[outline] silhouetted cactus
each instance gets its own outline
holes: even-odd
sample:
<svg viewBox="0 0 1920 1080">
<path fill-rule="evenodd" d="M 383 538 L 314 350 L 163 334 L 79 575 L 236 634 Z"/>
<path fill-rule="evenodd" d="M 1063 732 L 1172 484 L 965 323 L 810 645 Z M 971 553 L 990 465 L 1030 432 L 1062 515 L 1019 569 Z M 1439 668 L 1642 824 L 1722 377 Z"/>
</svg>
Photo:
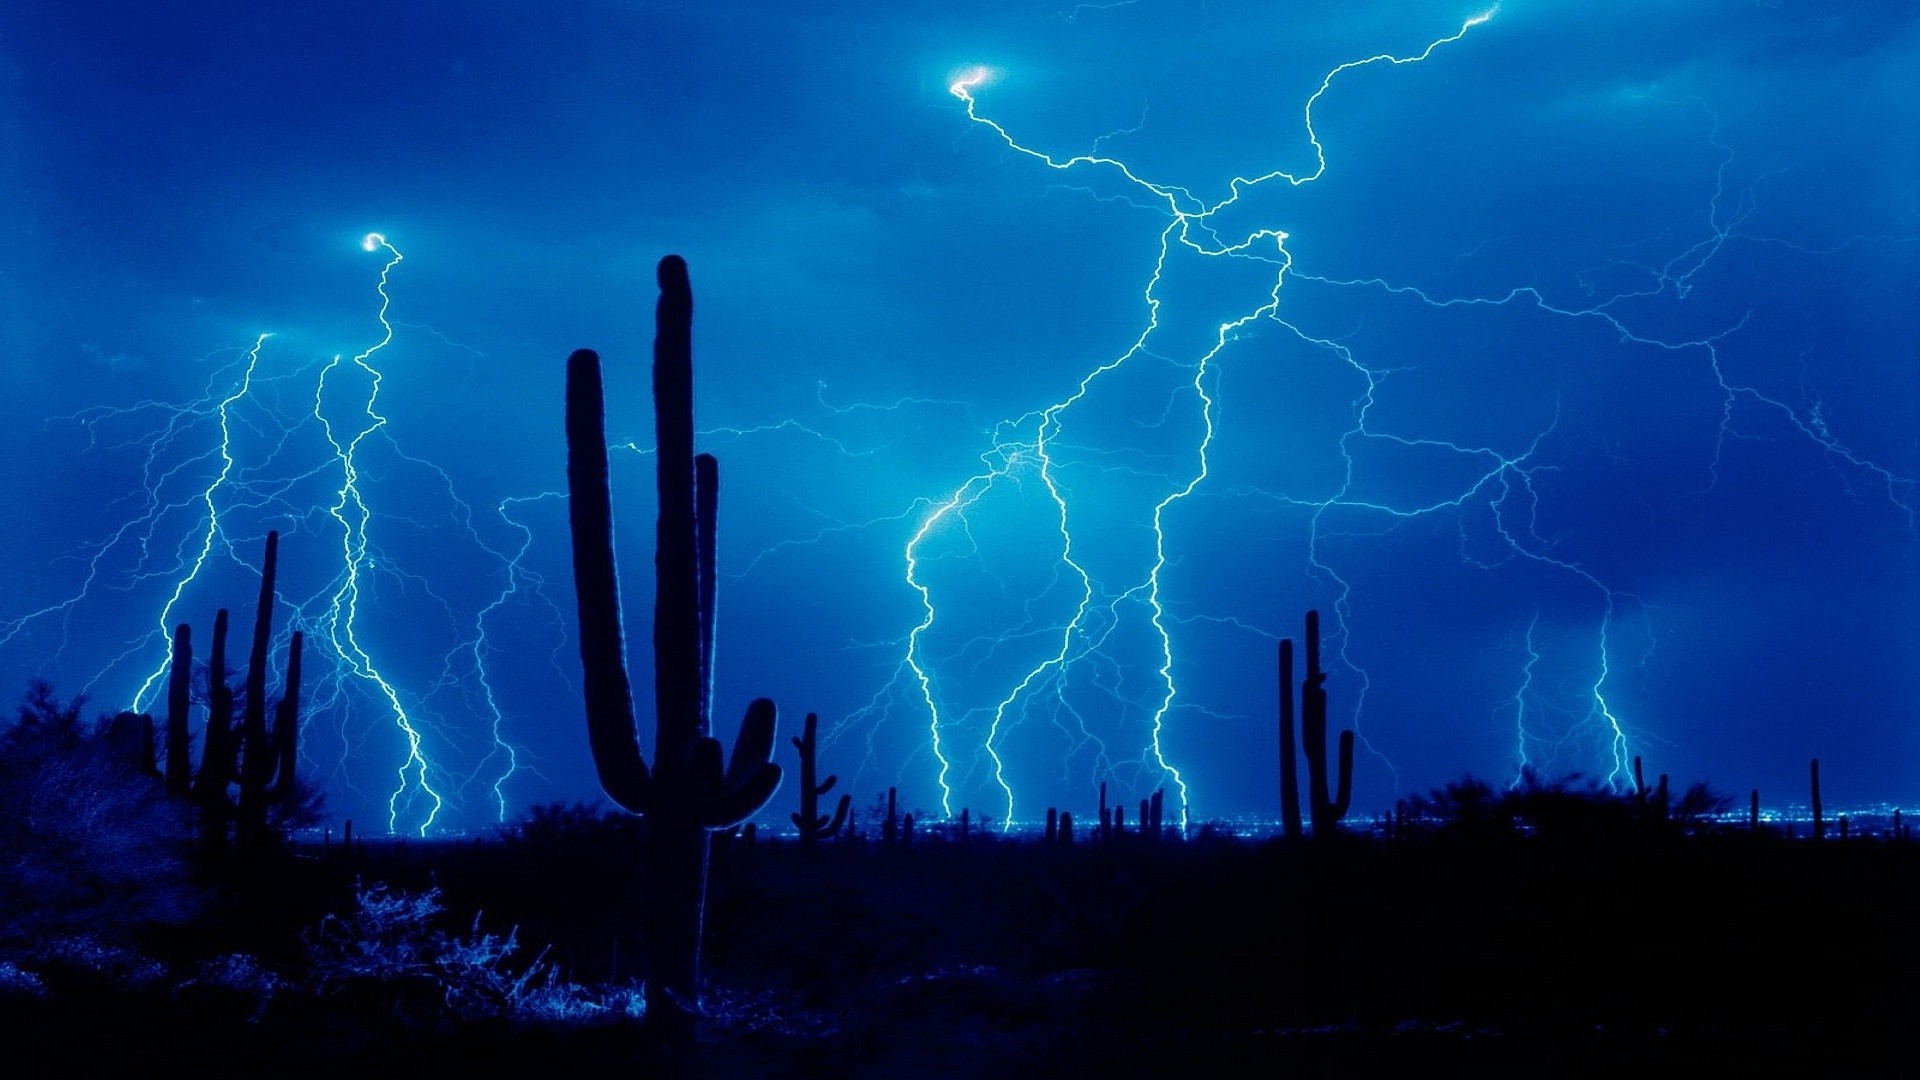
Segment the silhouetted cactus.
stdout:
<svg viewBox="0 0 1920 1080">
<path fill-rule="evenodd" d="M 630 682 L 626 670 L 615 557 L 600 359 L 592 350 L 577 350 L 569 357 L 566 383 L 569 507 L 589 741 L 602 787 L 619 806 L 647 817 L 646 987 L 650 1014 L 666 1020 L 697 1004 L 709 831 L 740 823 L 766 805 L 778 785 L 782 770 L 771 761 L 776 707 L 765 697 L 750 703 L 728 762 L 710 731 L 717 467 L 712 457 L 693 455 L 692 296 L 684 260 L 671 254 L 659 262 L 653 376 L 657 442 L 658 504 L 654 628 L 656 731 L 653 766 L 650 770 L 638 746 Z"/>
<path fill-rule="evenodd" d="M 897 841 L 899 826 L 897 812 L 897 788 L 890 786 L 887 792 L 887 806 L 886 815 L 883 821 L 882 839 L 884 844 L 891 845 Z"/>
<path fill-rule="evenodd" d="M 1297 774 L 1293 677 L 1293 643 L 1291 639 L 1282 639 L 1278 646 L 1278 658 L 1280 693 L 1279 702 L 1279 769 L 1281 804 L 1281 821 L 1284 835 L 1291 840 L 1303 837 Z"/>
<path fill-rule="evenodd" d="M 1327 697 L 1324 687 L 1326 676 L 1320 665 L 1319 612 L 1310 609 L 1306 614 L 1306 631 L 1305 635 L 1307 672 L 1301 687 L 1300 743 L 1308 766 L 1310 815 L 1315 839 L 1332 837 L 1350 808 L 1354 734 L 1350 729 L 1341 731 L 1338 744 L 1337 785 L 1330 792 L 1327 755 Z M 1290 670 L 1286 654 L 1283 650 L 1283 666 Z"/>
<path fill-rule="evenodd" d="M 817 714 L 808 713 L 804 722 L 802 735 L 793 737 L 791 741 L 797 751 L 800 765 L 800 810 L 790 816 L 798 831 L 800 844 L 804 847 L 811 847 L 821 838 L 835 835 L 841 829 L 851 805 L 851 796 L 842 793 L 831 818 L 819 812 L 819 796 L 829 793 L 837 781 L 837 776 L 831 774 L 817 784 Z"/>
<path fill-rule="evenodd" d="M 208 717 L 198 771 L 192 769 L 188 730 L 192 662 L 191 629 L 185 622 L 175 627 L 171 654 L 166 725 L 165 788 L 171 797 L 191 799 L 199 808 L 203 847 L 210 858 L 225 852 L 230 831 L 243 853 L 254 854 L 278 839 L 269 815 L 275 807 L 300 808 L 305 795 L 297 781 L 297 729 L 304 634 L 292 634 L 281 698 L 274 705 L 272 726 L 267 723 L 266 673 L 271 637 L 271 615 L 277 566 L 277 533 L 269 533 L 266 543 L 259 605 L 245 684 L 245 714 L 236 728 L 234 717 L 234 695 L 226 677 L 226 646 L 229 614 L 224 608 L 216 614 L 208 677 Z M 237 800 L 228 790 L 237 785 Z"/>
<path fill-rule="evenodd" d="M 271 728 L 267 719 L 266 676 L 272 632 L 271 623 L 276 594 L 278 534 L 270 531 L 266 539 L 255 626 L 250 650 L 235 776 L 240 788 L 235 809 L 236 841 L 241 850 L 254 851 L 274 839 L 268 821 L 269 807 L 276 802 L 295 798 L 296 731 L 304 636 L 298 632 L 292 634 L 281 700 L 275 708 Z"/>
<path fill-rule="evenodd" d="M 225 608 L 216 612 L 209 658 L 208 720 L 203 737 L 201 761 L 193 779 L 192 796 L 199 810 L 202 847 L 208 858 L 216 857 L 225 852 L 232 809 L 227 789 L 234 779 L 235 752 L 233 745 L 233 695 L 224 675 L 229 613 Z"/>
<path fill-rule="evenodd" d="M 182 622 L 174 630 L 172 648 L 166 720 L 165 784 L 168 795 L 176 799 L 186 799 L 191 794 L 192 784 L 188 716 L 191 706 L 191 633 L 188 624 Z"/>
<path fill-rule="evenodd" d="M 1650 790 L 1645 783 L 1641 756 L 1635 755 L 1632 765 L 1636 791 L 1636 800 L 1640 816 L 1643 820 L 1655 825 L 1665 824 L 1670 819 L 1671 799 L 1668 774 L 1663 773 L 1659 776 L 1656 788 Z"/>
<path fill-rule="evenodd" d="M 1821 794 L 1819 770 L 1819 760 L 1815 758 L 1810 760 L 1811 808 L 1813 823 L 1813 838 L 1817 841 L 1825 838 L 1825 826 Z"/>
</svg>

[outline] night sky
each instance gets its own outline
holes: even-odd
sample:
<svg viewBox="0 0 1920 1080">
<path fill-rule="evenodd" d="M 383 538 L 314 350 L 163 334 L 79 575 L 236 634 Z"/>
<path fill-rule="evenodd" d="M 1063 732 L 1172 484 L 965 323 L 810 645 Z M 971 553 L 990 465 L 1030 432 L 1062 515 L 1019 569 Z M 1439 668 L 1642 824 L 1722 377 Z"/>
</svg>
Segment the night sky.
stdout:
<svg viewBox="0 0 1920 1080">
<path fill-rule="evenodd" d="M 1323 611 L 1334 724 L 1358 729 L 1357 816 L 1469 773 L 1504 782 L 1524 767 L 1618 781 L 1625 761 L 1777 806 L 1806 800 L 1807 759 L 1819 756 L 1829 805 L 1920 800 L 1920 302 L 1920 16 L 1907 3 L 1506 1 L 1497 11 L 1425 2 L 888 4 L 816 15 L 787 3 L 15 3 L 0 8 L 0 499 L 0 690 L 43 677 L 107 710 L 152 700 L 172 621 L 250 620 L 263 535 L 281 531 L 279 623 L 311 637 L 306 756 L 335 817 L 402 831 L 485 828 L 541 802 L 598 798 L 583 726 L 563 490 L 562 370 L 577 346 L 605 357 L 625 605 L 644 743 L 651 742 L 652 424 L 647 382 L 655 260 L 677 251 L 692 267 L 700 445 L 722 461 L 717 725 L 728 739 L 750 697 L 774 697 L 788 733 L 819 712 L 824 762 L 864 809 L 896 783 L 907 808 L 1033 821 L 1051 804 L 1089 812 L 1102 779 L 1127 804 L 1163 784 L 1197 820 L 1276 816 L 1275 642 Z M 763 817 L 785 824 L 792 779 Z"/>
</svg>

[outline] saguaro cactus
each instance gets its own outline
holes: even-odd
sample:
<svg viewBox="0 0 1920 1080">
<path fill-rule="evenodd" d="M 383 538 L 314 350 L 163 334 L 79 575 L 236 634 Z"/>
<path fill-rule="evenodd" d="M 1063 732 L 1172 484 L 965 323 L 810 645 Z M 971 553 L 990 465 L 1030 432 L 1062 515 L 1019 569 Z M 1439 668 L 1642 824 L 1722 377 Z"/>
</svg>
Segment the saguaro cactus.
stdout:
<svg viewBox="0 0 1920 1080">
<path fill-rule="evenodd" d="M 274 801 L 294 798 L 295 743 L 304 635 L 297 632 L 292 636 L 282 696 L 275 708 L 271 728 L 267 718 L 266 679 L 272 631 L 271 618 L 276 596 L 278 533 L 269 531 L 265 544 L 261 584 L 245 685 L 236 777 L 240 786 L 235 814 L 237 844 L 244 850 L 255 850 L 271 841 L 267 812 Z"/>
<path fill-rule="evenodd" d="M 224 608 L 216 612 L 209 661 L 209 712 L 200 765 L 193 782 L 192 795 L 199 809 L 202 844 L 209 859 L 225 852 L 232 809 L 227 790 L 234 778 L 235 752 L 233 744 L 233 694 L 226 680 L 225 661 L 229 614 Z"/>
<path fill-rule="evenodd" d="M 776 706 L 764 697 L 749 705 L 728 763 L 710 729 L 717 465 L 708 455 L 695 460 L 693 445 L 691 338 L 692 297 L 684 260 L 671 254 L 659 262 L 653 377 L 657 439 L 658 508 L 654 626 L 656 725 L 652 768 L 638 749 L 612 542 L 612 518 L 601 370 L 597 353 L 584 349 L 572 353 L 567 365 L 566 420 L 570 517 L 589 741 L 601 784 L 618 806 L 646 817 L 645 978 L 649 1011 L 664 1019 L 698 1004 L 699 959 L 710 830 L 736 826 L 764 806 L 778 786 L 781 771 L 771 760 Z"/>
<path fill-rule="evenodd" d="M 192 784 L 188 727 L 191 704 L 191 632 L 188 623 L 179 623 L 174 630 L 166 718 L 165 786 L 169 797 L 184 800 L 189 796 Z"/>
<path fill-rule="evenodd" d="M 1327 697 L 1324 687 L 1326 676 L 1320 665 L 1319 612 L 1310 609 L 1306 614 L 1305 642 L 1307 673 L 1301 686 L 1300 741 L 1308 767 L 1310 815 L 1315 838 L 1331 838 L 1350 807 L 1354 733 L 1343 729 L 1338 739 L 1337 784 L 1330 792 L 1327 755 Z M 1285 815 L 1286 768 L 1283 763 L 1283 817 L 1288 823 L 1289 835 L 1295 835 L 1298 827 L 1297 786 L 1291 818 Z M 1284 641 L 1280 663 L 1288 684 L 1284 695 L 1291 697 L 1291 650 Z M 1282 711 L 1283 735 L 1290 702 Z"/>
<path fill-rule="evenodd" d="M 800 765 L 800 810 L 790 816 L 798 830 L 801 846 L 810 848 L 821 838 L 837 834 L 843 825 L 851 804 L 851 795 L 842 794 L 831 818 L 819 812 L 819 796 L 826 794 L 834 787 L 838 776 L 830 775 L 823 781 L 817 782 L 817 714 L 808 713 L 803 726 L 803 734 L 790 739 L 798 753 Z"/>
<path fill-rule="evenodd" d="M 1295 718 L 1293 676 L 1294 665 L 1293 643 L 1291 639 L 1282 639 L 1278 646 L 1278 660 L 1280 689 L 1279 726 L 1279 769 L 1281 804 L 1281 819 L 1284 835 L 1289 839 L 1298 840 L 1303 834 L 1300 810 L 1295 735 Z"/>
<path fill-rule="evenodd" d="M 274 840 L 267 818 L 275 803 L 295 804 L 300 796 L 296 779 L 298 713 L 304 636 L 298 631 L 292 635 L 281 699 L 273 706 L 273 723 L 267 724 L 266 672 L 271 638 L 271 617 L 277 568 L 277 533 L 269 532 L 266 542 L 259 603 L 244 688 L 244 710 L 237 729 L 234 722 L 234 694 L 226 679 L 227 610 L 217 613 L 209 665 L 209 714 L 199 770 L 189 783 L 190 750 L 187 735 L 192 656 L 190 628 L 184 622 L 175 628 L 168 693 L 166 787 L 172 797 L 191 796 L 200 806 L 203 839 L 210 855 L 225 847 L 230 823 L 239 849 L 251 855 Z M 230 796 L 229 787 L 238 785 L 238 800 Z"/>
<path fill-rule="evenodd" d="M 1813 837 L 1816 841 L 1825 839 L 1826 828 L 1821 791 L 1818 758 L 1812 758 L 1810 762 L 1811 808 L 1813 822 Z"/>
</svg>

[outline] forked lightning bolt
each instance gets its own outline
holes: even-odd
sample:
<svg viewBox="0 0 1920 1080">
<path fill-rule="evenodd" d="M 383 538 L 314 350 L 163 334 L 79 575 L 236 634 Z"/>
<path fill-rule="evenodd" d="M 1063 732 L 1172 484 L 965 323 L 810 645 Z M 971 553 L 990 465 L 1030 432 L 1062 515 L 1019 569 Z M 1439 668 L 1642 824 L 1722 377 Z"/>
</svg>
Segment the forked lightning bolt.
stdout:
<svg viewBox="0 0 1920 1080">
<path fill-rule="evenodd" d="M 967 119 L 992 131 L 1006 147 L 1053 171 L 1108 171 L 1166 216 L 1142 293 L 1146 324 L 1124 353 L 1087 371 L 1065 397 L 997 428 L 982 470 L 937 503 L 905 546 L 906 581 L 921 597 L 925 618 L 908 636 L 903 663 L 921 692 L 945 812 L 952 814 L 951 759 L 942 737 L 949 724 L 923 640 L 939 621 L 933 590 L 921 576 L 922 552 L 929 538 L 942 529 L 962 526 L 968 510 L 998 483 L 1014 481 L 1024 473 L 1038 480 L 1055 507 L 1059 534 L 1057 556 L 1079 592 L 1073 612 L 1053 633 L 1055 643 L 1041 662 L 1013 681 L 994 705 L 982 740 L 1011 825 L 1021 814 L 1001 748 L 1013 715 L 1022 700 L 1051 690 L 1061 709 L 1070 668 L 1091 661 L 1127 620 L 1143 618 L 1158 652 L 1153 671 L 1159 690 L 1152 696 L 1143 745 L 1128 781 L 1151 787 L 1164 778 L 1173 788 L 1184 825 L 1193 793 L 1183 773 L 1168 757 L 1163 736 L 1179 690 L 1175 674 L 1175 648 L 1164 596 L 1164 573 L 1169 563 L 1166 517 L 1208 478 L 1216 412 L 1213 390 L 1216 361 L 1241 330 L 1258 321 L 1275 318 L 1291 260 L 1284 229 L 1262 227 L 1223 239 L 1214 219 L 1253 189 L 1278 181 L 1297 186 L 1319 179 L 1328 165 L 1314 122 L 1314 106 L 1343 73 L 1374 64 L 1408 64 L 1424 60 L 1492 16 L 1489 10 L 1410 56 L 1381 54 L 1339 65 L 1327 73 L 1304 106 L 1305 130 L 1314 152 L 1315 168 L 1299 176 L 1279 168 L 1256 177 L 1232 177 L 1223 198 L 1208 203 L 1187 187 L 1148 180 L 1120 158 L 1093 153 L 1061 158 L 1025 145 L 999 123 L 982 114 L 976 94 L 993 73 L 978 66 L 951 83 L 950 92 L 965 105 Z M 1152 540 L 1144 563 L 1119 580 L 1097 579 L 1075 555 L 1075 519 L 1092 511 L 1089 499 L 1064 482 L 1057 450 L 1067 417 L 1091 395 L 1098 382 L 1145 358 L 1158 355 L 1186 370 L 1173 392 L 1199 423 L 1185 470 L 1156 476 L 1165 489 L 1151 498 L 1145 526 Z M 1218 324 L 1199 344 L 1159 343 L 1162 319 L 1161 283 L 1170 259 L 1182 250 L 1202 257 L 1249 260 L 1271 265 L 1271 285 L 1258 305 Z M 1096 760 L 1104 773 L 1114 773 L 1116 764 L 1103 743 Z"/>
<path fill-rule="evenodd" d="M 904 549 L 905 580 L 920 598 L 925 616 L 907 637 L 902 665 L 919 691 L 946 810 L 951 811 L 954 719 L 940 689 L 961 653 L 950 649 L 942 668 L 927 645 L 943 614 L 925 570 L 927 545 L 944 531 L 974 528 L 967 515 L 1000 484 L 1035 478 L 1056 506 L 1060 538 L 1049 556 L 1079 591 L 1079 601 L 1042 660 L 1010 683 L 992 710 L 980 748 L 991 762 L 1010 820 L 1018 813 L 1001 745 L 1020 703 L 1061 690 L 1069 668 L 1094 661 L 1134 603 L 1141 606 L 1159 649 L 1149 733 L 1131 780 L 1152 784 L 1157 773 L 1171 781 L 1186 815 L 1192 791 L 1167 754 L 1163 738 L 1179 692 L 1164 576 L 1170 557 L 1166 520 L 1208 477 L 1215 430 L 1217 361 L 1239 333 L 1257 322 L 1275 324 L 1350 370 L 1359 381 L 1350 427 L 1338 439 L 1346 473 L 1331 494 L 1246 493 L 1307 511 L 1308 565 L 1333 587 L 1336 627 L 1332 651 L 1359 679 L 1350 707 L 1358 733 L 1370 679 L 1348 655 L 1351 586 L 1338 570 L 1338 552 L 1326 534 L 1330 515 L 1398 522 L 1446 512 L 1462 516 L 1462 556 L 1470 565 L 1533 564 L 1591 591 L 1596 605 L 1583 715 L 1573 716 L 1574 727 L 1595 734 L 1607 784 L 1628 784 L 1633 753 L 1630 727 L 1613 705 L 1614 643 L 1622 616 L 1647 610 L 1637 597 L 1611 586 L 1579 560 L 1558 554 L 1538 529 L 1540 449 L 1556 433 L 1558 417 L 1523 446 L 1504 448 L 1387 430 L 1376 420 L 1378 396 L 1390 372 L 1371 366 L 1344 343 L 1307 332 L 1282 306 L 1288 280 L 1347 290 L 1372 290 L 1432 307 L 1525 306 L 1560 320 L 1600 322 L 1621 341 L 1701 361 L 1722 393 L 1721 446 L 1731 436 L 1734 408 L 1743 401 L 1779 412 L 1824 454 L 1876 480 L 1911 524 L 1912 481 L 1851 450 L 1826 428 L 1817 409 L 1803 413 L 1755 388 L 1732 381 L 1721 361 L 1722 342 L 1744 325 L 1738 317 L 1711 335 L 1677 340 L 1636 329 L 1624 311 L 1628 301 L 1662 296 L 1684 301 L 1700 271 L 1721 254 L 1743 211 L 1729 206 L 1724 177 L 1733 152 L 1719 140 L 1717 117 L 1706 141 L 1723 155 L 1706 211 L 1707 233 L 1649 272 L 1645 287 L 1575 304 L 1556 302 L 1531 285 L 1482 296 L 1449 297 L 1379 278 L 1333 278 L 1297 265 L 1286 229 L 1271 225 L 1228 233 L 1225 212 L 1265 186 L 1299 187 L 1324 180 L 1331 165 L 1314 116 L 1318 103 L 1363 68 L 1422 63 L 1494 17 L 1492 8 L 1407 55 L 1381 53 L 1336 65 L 1321 79 L 1301 109 L 1312 168 L 1229 177 L 1214 201 L 1196 195 L 1197 187 L 1153 180 L 1119 157 L 1096 152 L 1062 157 L 1030 146 L 982 112 L 979 95 L 995 74 L 984 65 L 967 71 L 949 85 L 970 121 L 988 130 L 1003 147 L 1047 170 L 1103 176 L 1163 218 L 1155 251 L 1143 259 L 1145 326 L 1123 354 L 1088 371 L 1067 396 L 996 428 L 980 470 L 933 504 Z M 1138 573 L 1117 580 L 1092 574 L 1078 551 L 1076 522 L 1101 511 L 1097 496 L 1063 481 L 1062 430 L 1099 383 L 1140 362 L 1176 363 L 1188 372 L 1172 401 L 1198 421 L 1187 472 L 1156 475 L 1167 486 L 1146 515 L 1152 550 Z M 1232 259 L 1268 267 L 1269 283 L 1257 305 L 1219 323 L 1204 342 L 1162 341 L 1172 307 L 1162 282 L 1174 258 Z M 1367 444 L 1446 454 L 1471 466 L 1468 479 L 1449 496 L 1398 503 L 1360 494 L 1355 451 Z M 1526 631 L 1527 661 L 1514 700 L 1515 772 L 1541 764 L 1530 746 L 1552 750 L 1567 742 L 1529 729 L 1535 668 L 1541 661 L 1537 615 Z M 1469 550 L 1464 521 L 1469 511 L 1485 521 L 1493 554 Z M 860 715 L 864 719 L 893 700 L 885 690 Z M 1099 780 L 1114 772 L 1114 761 L 1102 752 Z M 1037 633 L 1027 625 L 998 640 Z"/>
<path fill-rule="evenodd" d="M 398 449 L 382 406 L 382 354 L 394 340 L 389 285 L 404 256 L 383 234 L 372 233 L 360 245 L 383 259 L 376 285 L 378 338 L 357 353 L 290 367 L 273 355 L 273 334 L 260 334 L 238 360 L 218 367 L 200 399 L 184 404 L 150 401 L 123 407 L 95 407 L 70 418 L 87 428 L 95 445 L 119 439 L 116 425 L 131 425 L 136 433 L 123 441 L 145 447 L 134 513 L 88 552 L 85 580 L 70 597 L 0 625 L 0 646 L 40 619 L 69 620 L 98 593 L 165 584 L 153 624 L 106 661 L 84 688 L 112 684 L 122 663 L 145 664 L 128 700 L 133 709 L 151 709 L 165 680 L 172 625 L 206 617 L 187 598 L 219 566 L 227 576 L 258 574 L 260 538 L 275 526 L 285 534 L 281 559 L 321 567 L 327 578 L 301 595 L 299 575 L 281 572 L 278 656 L 293 630 L 305 630 L 310 649 L 305 731 L 325 730 L 339 742 L 341 759 L 330 768 L 329 781 L 355 791 L 376 760 L 397 744 L 386 803 L 389 830 L 425 833 L 439 823 L 454 790 L 485 784 L 497 821 L 509 813 L 505 785 L 523 764 L 489 671 L 489 621 L 527 592 L 544 601 L 539 575 L 523 564 L 533 534 L 511 514 L 516 505 L 551 497 L 508 498 L 497 508 L 500 520 L 519 540 L 504 550 L 485 539 L 443 468 Z M 428 573 L 410 570 L 380 552 L 375 517 L 414 522 L 428 491 L 412 487 L 399 505 L 368 487 L 367 454 L 375 442 L 402 462 L 421 470 L 440 491 L 463 538 L 500 569 L 500 589 L 462 614 L 457 603 L 439 596 Z M 399 581 L 436 601 L 453 639 L 437 681 L 406 691 L 386 674 L 372 639 L 390 639 L 388 626 L 374 632 L 370 590 L 375 577 Z M 394 742 L 373 738 L 369 704 L 395 737 Z M 467 759 L 457 771 L 447 757 Z"/>
</svg>

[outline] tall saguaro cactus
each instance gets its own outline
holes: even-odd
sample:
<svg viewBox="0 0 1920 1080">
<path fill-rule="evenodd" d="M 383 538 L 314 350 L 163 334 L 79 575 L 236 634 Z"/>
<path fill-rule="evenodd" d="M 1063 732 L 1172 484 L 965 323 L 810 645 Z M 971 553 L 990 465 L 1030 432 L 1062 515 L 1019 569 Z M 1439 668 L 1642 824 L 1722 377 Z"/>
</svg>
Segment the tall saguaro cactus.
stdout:
<svg viewBox="0 0 1920 1080">
<path fill-rule="evenodd" d="M 647 819 L 645 935 L 647 1006 L 659 1018 L 677 1014 L 697 1004 L 709 830 L 735 826 L 763 807 L 779 784 L 781 769 L 771 762 L 776 710 L 770 699 L 757 699 L 749 706 L 728 763 L 710 729 L 717 466 L 711 456 L 693 454 L 691 335 L 692 299 L 685 261 L 670 254 L 659 263 L 653 377 L 657 438 L 658 507 L 654 628 L 656 723 L 653 765 L 649 767 L 639 748 L 624 643 L 614 545 L 600 357 L 590 349 L 576 350 L 568 360 L 566 393 L 569 505 L 589 741 L 602 787 L 618 805 Z"/>
<path fill-rule="evenodd" d="M 223 607 L 216 612 L 209 658 L 208 713 L 200 766 L 193 781 L 192 795 L 199 808 L 202 845 L 208 858 L 216 858 L 225 853 L 231 809 L 228 788 L 234 778 L 236 754 L 233 744 L 233 694 L 226 680 L 226 648 L 229 614 Z"/>
<path fill-rule="evenodd" d="M 200 806 L 202 834 L 209 856 L 224 852 L 231 824 L 237 847 L 247 855 L 257 854 L 275 841 L 268 814 L 276 804 L 295 805 L 302 796 L 296 779 L 298 714 L 304 634 L 292 633 L 281 698 L 273 706 L 273 724 L 268 724 L 267 671 L 272 634 L 271 613 L 275 598 L 278 534 L 270 531 L 266 540 L 260 595 L 243 694 L 243 710 L 237 728 L 234 722 L 235 697 L 226 677 L 227 610 L 217 612 L 209 661 L 208 718 L 199 770 L 190 782 L 188 734 L 192 656 L 190 628 L 184 622 L 175 628 L 168 693 L 166 783 L 170 796 L 191 796 Z M 238 785 L 237 801 L 228 791 Z"/>
<path fill-rule="evenodd" d="M 1326 676 L 1320 664 L 1319 612 L 1310 609 L 1306 614 L 1305 645 L 1307 672 L 1300 689 L 1300 745 L 1307 761 L 1310 817 L 1315 838 L 1331 838 L 1350 807 L 1354 733 L 1343 729 L 1338 740 L 1337 781 L 1330 790 L 1327 754 L 1327 697 L 1324 687 Z M 1297 774 L 1293 757 L 1293 653 L 1291 640 L 1280 642 L 1279 662 L 1282 686 L 1280 718 L 1282 809 L 1283 827 L 1290 838 L 1301 835 Z"/>
<path fill-rule="evenodd" d="M 1300 812 L 1295 734 L 1295 715 L 1293 682 L 1294 662 L 1293 643 L 1291 639 L 1282 639 L 1278 646 L 1278 659 L 1280 692 L 1279 721 L 1279 768 L 1281 803 L 1281 818 L 1284 835 L 1291 840 L 1298 840 L 1303 834 Z"/>
<path fill-rule="evenodd" d="M 188 624 L 182 622 L 174 629 L 167 703 L 166 728 L 165 786 L 169 797 L 184 800 L 190 795 L 192 780 L 188 727 L 191 704 L 191 632 Z"/>
</svg>

